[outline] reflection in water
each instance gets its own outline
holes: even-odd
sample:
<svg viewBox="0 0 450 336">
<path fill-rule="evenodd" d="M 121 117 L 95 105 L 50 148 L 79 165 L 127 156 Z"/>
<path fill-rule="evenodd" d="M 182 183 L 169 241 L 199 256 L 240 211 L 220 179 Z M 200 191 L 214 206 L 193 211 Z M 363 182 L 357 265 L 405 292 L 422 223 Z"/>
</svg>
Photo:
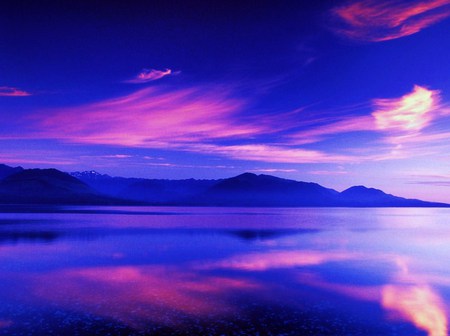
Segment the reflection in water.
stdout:
<svg viewBox="0 0 450 336">
<path fill-rule="evenodd" d="M 300 273 L 297 278 L 302 284 L 347 296 L 358 300 L 379 302 L 386 310 L 397 312 L 390 315 L 395 319 L 404 319 L 411 322 L 417 327 L 426 331 L 429 336 L 447 336 L 447 325 L 446 308 L 442 299 L 428 284 L 418 283 L 415 275 L 411 274 L 406 260 L 403 256 L 377 255 L 376 258 L 391 261 L 399 269 L 391 277 L 395 283 L 379 286 L 359 286 L 353 283 L 349 284 L 333 283 L 325 281 L 318 275 L 309 271 Z M 264 271 L 269 269 L 302 267 L 314 265 L 319 265 L 339 261 L 352 261 L 373 259 L 375 255 L 367 255 L 349 252 L 333 251 L 323 252 L 302 250 L 294 251 L 276 251 L 235 256 L 208 266 L 210 269 L 214 267 L 236 269 L 248 271 Z M 417 275 L 421 282 L 427 277 Z"/>
<path fill-rule="evenodd" d="M 53 231 L 9 231 L 5 232 L 0 230 L 0 245 L 4 243 L 18 243 L 22 241 L 48 242 L 52 242 L 61 237 L 62 235 L 57 232 Z"/>
<path fill-rule="evenodd" d="M 0 328 L 2 328 L 10 326 L 12 323 L 12 321 L 8 320 L 0 320 Z"/>
<path fill-rule="evenodd" d="M 181 271 L 175 268 L 121 266 L 123 267 L 104 267 L 80 269 L 73 269 L 49 273 L 39 277 L 35 281 L 34 295 L 46 302 L 56 303 L 70 309 L 74 306 L 85 311 L 105 317 L 116 319 L 135 328 L 140 328 L 149 322 L 155 322 L 160 324 L 171 325 L 181 322 L 182 317 L 201 318 L 225 315 L 237 309 L 232 303 L 227 302 L 227 297 L 233 291 L 242 291 L 254 290 L 259 287 L 250 280 L 212 276 L 204 276 L 191 272 Z M 51 282 L 52 286 L 47 285 Z"/>
<path fill-rule="evenodd" d="M 302 251 L 276 251 L 278 250 L 261 253 L 255 253 L 241 256 L 237 256 L 205 267 L 208 268 L 213 268 L 217 267 L 222 268 L 239 269 L 249 271 L 262 271 L 277 268 L 287 268 L 312 265 L 317 265 L 333 261 L 357 259 L 355 255 L 347 252 L 337 252 Z"/>
<path fill-rule="evenodd" d="M 38 213 L 0 213 L 0 308 L 0 335 L 26 334 L 34 330 L 37 335 L 52 334 L 41 327 L 43 319 L 54 318 L 53 334 L 63 334 L 63 326 L 82 335 L 92 335 L 104 323 L 109 334 L 120 334 L 115 323 L 123 327 L 123 334 L 190 334 L 258 334 L 315 335 L 356 334 L 379 335 L 387 334 L 444 336 L 448 331 L 448 299 L 450 295 L 450 272 L 447 261 L 450 250 L 450 229 L 446 226 L 449 210 L 435 209 L 271 209 L 109 209 L 97 210 L 77 208 L 69 214 L 63 209 L 54 214 Z M 155 332 L 154 326 L 165 328 Z"/>
<path fill-rule="evenodd" d="M 429 336 L 443 336 L 447 335 L 447 319 L 445 313 L 445 309 L 442 300 L 429 286 L 399 285 L 387 285 L 382 288 L 382 303 L 385 308 L 392 310 L 400 314 L 400 316 L 412 322 L 418 327 L 428 332 Z"/>
</svg>

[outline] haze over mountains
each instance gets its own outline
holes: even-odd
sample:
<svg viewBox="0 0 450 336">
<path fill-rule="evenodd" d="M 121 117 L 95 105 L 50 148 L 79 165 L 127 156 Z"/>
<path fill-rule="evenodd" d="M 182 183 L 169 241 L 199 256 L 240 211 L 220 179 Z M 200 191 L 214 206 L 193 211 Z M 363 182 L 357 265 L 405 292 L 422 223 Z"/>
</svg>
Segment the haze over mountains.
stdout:
<svg viewBox="0 0 450 336">
<path fill-rule="evenodd" d="M 296 207 L 449 207 L 449 204 L 423 201 L 403 198 L 384 193 L 383 191 L 362 186 L 355 186 L 341 192 L 324 187 L 316 183 L 295 181 L 262 174 L 245 173 L 231 178 L 214 180 L 198 180 L 194 179 L 174 180 L 113 177 L 93 171 L 65 173 L 55 169 L 24 169 L 20 167 L 11 167 L 0 164 L 0 203 L 7 204 L 61 204 L 128 205 L 132 204 L 145 205 L 228 206 Z"/>
</svg>

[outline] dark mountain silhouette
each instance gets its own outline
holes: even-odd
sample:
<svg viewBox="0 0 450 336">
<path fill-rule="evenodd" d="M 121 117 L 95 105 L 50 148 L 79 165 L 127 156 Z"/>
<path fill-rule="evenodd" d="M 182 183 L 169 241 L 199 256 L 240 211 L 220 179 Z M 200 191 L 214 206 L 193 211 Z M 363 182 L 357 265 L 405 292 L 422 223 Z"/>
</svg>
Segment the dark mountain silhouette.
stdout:
<svg viewBox="0 0 450 336">
<path fill-rule="evenodd" d="M 251 173 L 245 173 L 235 177 L 223 180 L 212 186 L 207 191 L 193 199 L 193 204 L 223 206 L 335 206 L 339 205 L 339 193 L 335 190 L 326 188 L 314 183 L 300 182 L 292 180 L 284 179 L 268 175 L 258 175 Z"/>
<path fill-rule="evenodd" d="M 153 204 L 189 204 L 192 198 L 202 193 L 219 182 L 216 180 L 197 180 L 193 179 L 177 180 L 168 180 L 150 179 L 148 180 L 138 180 L 122 190 L 121 196 L 131 200 L 142 201 L 149 202 Z"/>
<path fill-rule="evenodd" d="M 97 193 L 84 183 L 66 173 L 53 169 L 26 169 L 5 178 L 0 182 L 0 202 L 11 204 L 15 203 L 34 204 L 108 204 L 121 203 L 119 201 L 107 196 L 103 196 Z"/>
<path fill-rule="evenodd" d="M 216 180 L 198 180 L 194 179 L 176 180 L 113 177 L 92 171 L 67 174 L 55 169 L 28 169 L 16 168 L 0 165 L 0 171 L 8 175 L 0 181 L 0 204 L 103 204 L 144 205 L 233 206 L 290 207 L 450 207 L 448 204 L 409 199 L 387 194 L 380 190 L 361 186 L 354 186 L 340 193 L 335 190 L 324 187 L 316 183 L 303 182 L 280 178 L 268 175 L 258 175 L 251 173 L 245 173 L 231 178 Z M 14 169 L 15 173 L 9 174 Z"/>
<path fill-rule="evenodd" d="M 344 205 L 355 207 L 359 206 L 370 207 L 403 207 L 401 206 L 412 207 L 441 206 L 444 204 L 423 201 L 414 199 L 408 199 L 384 193 L 384 192 L 378 189 L 370 188 L 363 186 L 354 186 L 341 192 L 341 199 Z"/>
<path fill-rule="evenodd" d="M 83 172 L 74 172 L 69 174 L 79 179 L 100 193 L 129 200 L 158 204 L 187 203 L 190 198 L 203 192 L 221 180 L 203 180 L 189 179 L 179 180 L 157 179 L 128 178 L 118 177 L 113 177 L 93 171 L 85 171 Z"/>
<path fill-rule="evenodd" d="M 23 168 L 19 166 L 17 167 L 12 167 L 2 164 L 0 164 L 0 180 L 1 180 L 11 175 L 19 172 L 23 170 Z"/>
<path fill-rule="evenodd" d="M 128 198 L 124 194 L 124 190 L 132 184 L 145 179 L 133 178 L 115 177 L 105 174 L 101 174 L 93 170 L 89 171 L 77 172 L 70 173 L 70 175 L 82 181 L 95 190 L 100 193 L 114 197 L 119 197 Z"/>
</svg>

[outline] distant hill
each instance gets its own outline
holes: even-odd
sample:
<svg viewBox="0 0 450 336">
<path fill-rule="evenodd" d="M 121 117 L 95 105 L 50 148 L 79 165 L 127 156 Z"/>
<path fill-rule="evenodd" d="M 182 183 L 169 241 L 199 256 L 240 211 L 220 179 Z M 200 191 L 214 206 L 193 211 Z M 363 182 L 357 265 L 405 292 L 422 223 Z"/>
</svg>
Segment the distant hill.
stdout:
<svg viewBox="0 0 450 336">
<path fill-rule="evenodd" d="M 188 179 L 178 180 L 133 178 L 113 177 L 93 171 L 85 171 L 83 172 L 72 172 L 70 175 L 79 179 L 100 193 L 133 201 L 146 202 L 152 204 L 164 204 L 187 203 L 191 197 L 195 196 L 205 191 L 221 180 L 202 180 Z"/>
<path fill-rule="evenodd" d="M 384 193 L 384 192 L 378 189 L 370 188 L 363 186 L 354 186 L 345 190 L 340 194 L 343 205 L 354 207 L 360 206 L 361 207 L 422 207 L 445 206 L 441 203 L 429 202 L 413 199 L 408 199 Z"/>
<path fill-rule="evenodd" d="M 215 180 L 198 180 L 194 179 L 176 180 L 152 179 L 113 177 L 93 171 L 65 173 L 55 169 L 30 169 L 16 168 L 0 165 L 0 176 L 7 175 L 0 182 L 0 203 L 13 204 L 115 204 L 129 205 L 134 204 L 191 206 L 244 206 L 267 207 L 450 207 L 448 204 L 409 199 L 387 194 L 380 190 L 363 186 L 355 186 L 341 192 L 324 187 L 316 183 L 296 181 L 262 174 L 245 173 L 231 178 Z"/>
<path fill-rule="evenodd" d="M 113 177 L 109 175 L 105 174 L 101 174 L 93 170 L 89 171 L 77 172 L 68 173 L 72 176 L 80 180 L 98 192 L 102 194 L 108 195 L 114 197 L 118 197 L 127 198 L 124 194 L 124 190 L 130 186 L 130 185 L 144 179 L 135 178 Z"/>
<path fill-rule="evenodd" d="M 214 185 L 201 195 L 193 198 L 193 204 L 199 205 L 230 206 L 253 206 L 306 207 L 450 207 L 450 204 L 431 202 L 413 199 L 408 199 L 387 194 L 380 190 L 361 186 L 354 186 L 340 193 L 335 190 L 324 187 L 316 183 L 303 182 L 280 178 L 268 175 L 258 175 L 250 173 L 245 173 L 234 177 L 225 179 Z"/>
<path fill-rule="evenodd" d="M 109 204 L 120 203 L 119 201 L 107 196 L 100 195 L 84 183 L 68 174 L 55 169 L 27 169 L 22 170 L 3 179 L 0 183 L 0 202 L 10 204 L 14 203 L 35 204 Z"/>
<path fill-rule="evenodd" d="M 197 180 L 193 179 L 177 180 L 146 179 L 137 181 L 136 181 L 123 189 L 120 195 L 130 200 L 143 201 L 149 202 L 153 204 L 190 204 L 193 198 L 203 193 L 211 187 L 217 184 L 218 180 Z"/>
<path fill-rule="evenodd" d="M 4 179 L 5 178 L 10 175 L 17 173 L 23 170 L 23 168 L 19 166 L 17 167 L 11 167 L 4 164 L 0 164 L 0 180 Z"/>
<path fill-rule="evenodd" d="M 314 183 L 300 182 L 292 180 L 284 179 L 268 175 L 258 175 L 251 173 L 245 173 L 235 177 L 223 180 L 212 186 L 202 194 L 193 199 L 193 204 L 223 206 L 335 206 L 339 205 L 339 193 L 335 190 L 326 188 Z"/>
</svg>

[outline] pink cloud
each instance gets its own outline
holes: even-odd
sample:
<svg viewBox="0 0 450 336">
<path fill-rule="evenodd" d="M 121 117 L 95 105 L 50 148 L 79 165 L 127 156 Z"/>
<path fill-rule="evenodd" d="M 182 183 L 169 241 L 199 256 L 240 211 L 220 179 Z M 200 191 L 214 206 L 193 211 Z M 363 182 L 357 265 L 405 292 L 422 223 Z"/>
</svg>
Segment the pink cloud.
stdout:
<svg viewBox="0 0 450 336">
<path fill-rule="evenodd" d="M 399 98 L 387 99 L 374 99 L 375 111 L 371 114 L 375 119 L 377 128 L 381 130 L 391 129 L 403 131 L 417 131 L 422 129 L 429 125 L 439 114 L 439 96 L 440 92 L 436 90 L 429 90 L 420 86 L 415 85 L 412 92 Z"/>
<path fill-rule="evenodd" d="M 259 144 L 251 144 L 247 145 L 232 145 L 228 146 L 208 145 L 203 145 L 195 146 L 196 149 L 202 152 L 211 153 L 235 159 L 266 162 L 287 163 L 317 163 L 346 162 L 353 161 L 356 159 L 349 156 L 329 154 L 325 152 L 314 150 L 298 148 L 293 148 L 288 146 Z"/>
<path fill-rule="evenodd" d="M 18 89 L 18 88 L 3 86 L 4 87 L 0 87 L 0 96 L 17 97 L 31 96 L 31 93 Z"/>
<path fill-rule="evenodd" d="M 290 163 L 349 161 L 348 157 L 328 154 L 320 151 L 292 147 L 288 145 L 271 145 L 257 139 L 263 136 L 276 133 L 283 129 L 292 127 L 291 121 L 286 124 L 282 120 L 277 124 L 262 122 L 260 116 L 243 116 L 242 112 L 247 104 L 244 100 L 230 97 L 226 89 L 215 89 L 193 88 L 167 92 L 154 88 L 146 88 L 125 96 L 79 107 L 47 111 L 37 117 L 25 121 L 31 124 L 29 137 L 55 139 L 78 143 L 98 144 L 178 150 L 216 155 L 242 160 Z M 232 145 L 217 144 L 222 140 L 247 141 L 251 139 L 256 143 Z"/>
<path fill-rule="evenodd" d="M 372 42 L 377 42 L 395 39 L 414 34 L 450 16 L 450 0 L 418 0 L 400 2 L 392 0 L 365 0 L 361 1 L 351 1 L 344 5 L 337 7 L 332 10 L 332 14 L 337 17 L 341 24 L 339 27 L 335 27 L 335 31 L 339 34 L 351 39 Z"/>
<path fill-rule="evenodd" d="M 295 169 L 290 169 L 272 168 L 255 168 L 257 169 L 252 169 L 248 171 L 255 172 L 269 173 L 282 172 L 288 172 L 286 173 L 296 172 L 299 170 Z"/>
<path fill-rule="evenodd" d="M 110 158 L 125 159 L 134 157 L 131 155 L 119 154 L 116 154 L 112 155 L 105 155 L 101 157 L 106 158 Z"/>
<path fill-rule="evenodd" d="M 145 83 L 157 80 L 162 78 L 166 76 L 172 75 L 174 74 L 171 69 L 160 70 L 152 69 L 143 69 L 137 76 L 132 79 L 125 81 L 127 83 L 131 83 L 136 84 Z"/>
<path fill-rule="evenodd" d="M 231 137 L 247 137 L 261 132 L 261 127 L 243 124 L 237 120 L 236 116 L 244 106 L 244 102 L 238 99 L 230 98 L 223 90 L 187 89 L 169 92 L 165 92 L 152 88 L 146 88 L 125 96 L 79 107 L 48 111 L 46 117 L 34 120 L 39 130 L 33 135 L 44 138 L 55 138 L 80 143 L 103 144 L 160 148 L 178 147 L 182 144 Z"/>
<path fill-rule="evenodd" d="M 426 128 L 432 125 L 434 121 L 447 115 L 447 108 L 440 104 L 441 99 L 439 90 L 432 90 L 416 85 L 412 91 L 398 98 L 380 99 L 373 99 L 372 104 L 373 111 L 370 115 L 356 116 L 350 115 L 338 118 L 332 117 L 322 119 L 322 124 L 303 131 L 292 133 L 290 136 L 292 144 L 298 145 L 319 142 L 340 134 L 355 132 L 369 132 L 378 135 L 377 142 L 383 146 L 372 144 L 372 149 L 377 149 L 378 153 L 366 154 L 362 152 L 358 154 L 349 149 L 346 156 L 351 157 L 359 156 L 361 160 L 382 160 L 407 158 L 412 156 L 423 155 L 423 151 L 407 144 L 420 143 L 425 146 L 431 143 L 445 140 L 449 138 L 449 132 L 438 132 L 430 133 Z"/>
<path fill-rule="evenodd" d="M 303 131 L 297 132 L 292 135 L 291 136 L 293 143 L 298 144 L 306 144 L 318 142 L 323 140 L 330 136 L 345 133 L 367 131 L 373 131 L 375 128 L 374 118 L 370 116 L 347 116 L 336 119 L 337 118 L 331 118 L 323 124 Z"/>
<path fill-rule="evenodd" d="M 316 175 L 334 176 L 339 175 L 347 175 L 348 173 L 347 171 L 341 170 L 331 170 L 333 171 L 325 170 L 316 170 L 314 171 L 310 171 L 309 174 Z"/>
<path fill-rule="evenodd" d="M 150 148 L 198 153 L 223 157 L 239 160 L 280 163 L 343 163 L 406 157 L 396 143 L 394 149 L 388 147 L 389 153 L 353 153 L 351 148 L 343 148 L 347 152 L 338 153 L 301 147 L 302 145 L 316 143 L 339 134 L 353 132 L 372 132 L 386 139 L 420 131 L 442 115 L 439 109 L 439 92 L 416 86 L 413 91 L 399 98 L 373 100 L 374 112 L 369 115 L 355 115 L 323 117 L 316 120 L 303 118 L 303 108 L 289 113 L 262 115 L 251 115 L 245 114 L 250 102 L 242 98 L 236 98 L 229 87 L 193 87 L 169 91 L 153 87 L 142 89 L 127 95 L 81 106 L 41 111 L 38 115 L 17 121 L 25 138 L 40 139 L 53 139 L 74 143 Z M 371 147 L 381 151 L 386 151 L 386 141 L 383 146 Z"/>
</svg>

